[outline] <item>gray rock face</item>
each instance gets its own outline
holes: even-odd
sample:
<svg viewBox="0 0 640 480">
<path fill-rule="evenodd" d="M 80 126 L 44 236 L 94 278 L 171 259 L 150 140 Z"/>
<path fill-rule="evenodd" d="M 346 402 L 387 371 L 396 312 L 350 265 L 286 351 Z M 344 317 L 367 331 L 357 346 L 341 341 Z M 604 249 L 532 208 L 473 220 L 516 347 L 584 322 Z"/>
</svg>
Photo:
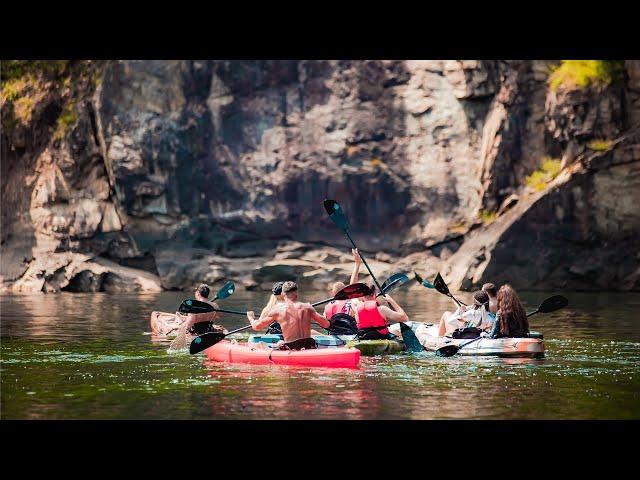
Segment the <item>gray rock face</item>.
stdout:
<svg viewBox="0 0 640 480">
<path fill-rule="evenodd" d="M 626 85 L 597 90 L 549 92 L 547 82 L 548 61 L 261 61 L 106 61 L 97 88 L 86 88 L 75 109 L 78 118 L 61 142 L 52 138 L 51 130 L 62 108 L 60 95 L 53 89 L 36 105 L 31 121 L 2 136 L 2 220 L 2 289 L 24 291 L 185 289 L 203 281 L 214 283 L 231 277 L 249 288 L 265 288 L 282 276 L 324 287 L 329 281 L 347 280 L 351 269 L 350 245 L 325 214 L 321 201 L 332 197 L 341 203 L 350 220 L 354 236 L 381 278 L 400 269 L 420 271 L 425 276 L 444 268 L 465 289 L 489 277 L 515 277 L 510 260 L 535 237 L 548 260 L 521 270 L 527 285 L 587 288 L 580 275 L 580 261 L 560 261 L 570 242 L 575 241 L 595 266 L 610 270 L 622 289 L 637 288 L 633 275 L 609 267 L 612 240 L 624 243 L 623 253 L 635 247 L 629 235 L 612 227 L 620 217 L 635 225 L 637 141 L 629 138 L 606 154 L 615 160 L 585 167 L 586 142 L 596 138 L 619 139 L 637 125 L 640 91 L 638 62 L 626 61 Z M 525 177 L 538 168 L 545 155 L 564 156 L 568 178 L 532 198 L 524 185 Z M 478 217 L 480 209 L 500 213 L 495 223 L 483 226 Z M 567 228 L 599 234 L 566 235 Z M 571 170 L 575 159 L 585 170 Z M 553 234 L 566 240 L 551 242 Z"/>
</svg>

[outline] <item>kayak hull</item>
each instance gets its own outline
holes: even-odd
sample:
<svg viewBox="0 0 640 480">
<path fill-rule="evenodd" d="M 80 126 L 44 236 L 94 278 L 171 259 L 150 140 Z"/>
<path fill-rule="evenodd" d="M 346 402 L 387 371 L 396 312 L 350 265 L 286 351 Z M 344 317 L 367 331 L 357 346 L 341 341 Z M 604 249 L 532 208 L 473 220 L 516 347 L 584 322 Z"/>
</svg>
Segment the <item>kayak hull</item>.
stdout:
<svg viewBox="0 0 640 480">
<path fill-rule="evenodd" d="M 530 337 L 522 338 L 496 338 L 498 339 L 484 338 L 478 340 L 459 350 L 457 354 L 465 356 L 486 356 L 544 358 L 545 349 L 542 335 L 533 333 Z M 470 339 L 456 339 L 449 337 L 439 337 L 437 334 L 438 326 L 415 322 L 407 322 L 424 348 L 429 351 L 434 351 L 447 345 L 454 345 L 461 346 L 471 341 Z"/>
<path fill-rule="evenodd" d="M 312 337 L 318 345 L 318 349 L 333 348 L 344 346 L 350 348 L 354 348 L 359 350 L 363 356 L 372 356 L 399 353 L 405 350 L 404 343 L 400 340 L 356 340 L 353 335 L 318 335 Z M 283 339 L 282 335 L 264 334 L 266 335 L 251 335 L 248 340 L 249 344 L 260 343 L 274 344 Z"/>
<path fill-rule="evenodd" d="M 247 343 L 238 343 L 234 341 L 223 340 L 204 351 L 209 360 L 228 363 L 236 363 L 262 365 L 282 365 L 333 368 L 358 368 L 360 359 L 360 351 L 352 348 L 339 347 L 328 349 L 317 349 L 290 351 L 281 351 L 270 348 L 266 345 L 258 343 L 254 345 Z"/>
<path fill-rule="evenodd" d="M 401 352 L 405 350 L 404 342 L 396 340 L 350 340 L 346 346 L 360 350 L 361 354 L 365 356 L 387 355 Z"/>
</svg>

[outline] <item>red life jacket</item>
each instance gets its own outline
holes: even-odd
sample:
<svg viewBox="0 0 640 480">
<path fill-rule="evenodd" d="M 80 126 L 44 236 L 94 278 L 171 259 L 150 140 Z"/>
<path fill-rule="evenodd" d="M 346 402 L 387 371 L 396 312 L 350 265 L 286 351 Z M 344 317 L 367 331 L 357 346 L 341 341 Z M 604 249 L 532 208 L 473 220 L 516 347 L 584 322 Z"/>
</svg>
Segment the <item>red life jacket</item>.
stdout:
<svg viewBox="0 0 640 480">
<path fill-rule="evenodd" d="M 336 313 L 343 313 L 348 315 L 353 316 L 353 311 L 352 307 L 351 300 L 337 300 L 331 302 L 325 309 L 325 318 L 329 319 L 333 317 Z"/>
<path fill-rule="evenodd" d="M 369 300 L 358 305 L 357 310 L 357 324 L 359 329 L 362 329 L 374 327 L 383 327 L 385 328 L 375 329 L 382 334 L 387 334 L 388 332 L 386 319 L 381 314 L 378 309 L 378 305 L 376 300 Z"/>
</svg>

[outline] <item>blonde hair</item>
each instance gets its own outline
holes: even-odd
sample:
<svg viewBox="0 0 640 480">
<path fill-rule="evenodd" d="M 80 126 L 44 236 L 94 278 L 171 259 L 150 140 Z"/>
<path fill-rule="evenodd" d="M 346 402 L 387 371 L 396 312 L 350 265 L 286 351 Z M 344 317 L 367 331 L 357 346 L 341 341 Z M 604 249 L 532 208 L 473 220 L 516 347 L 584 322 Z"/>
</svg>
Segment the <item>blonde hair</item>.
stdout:
<svg viewBox="0 0 640 480">
<path fill-rule="evenodd" d="M 269 299 L 268 303 L 267 304 L 263 309 L 261 313 L 261 316 L 268 312 L 273 306 L 280 302 L 280 297 L 272 294 Z"/>
<path fill-rule="evenodd" d="M 330 291 L 331 295 L 335 295 L 338 291 L 342 290 L 345 286 L 346 285 L 342 282 L 339 281 L 332 284 L 330 284 Z"/>
</svg>

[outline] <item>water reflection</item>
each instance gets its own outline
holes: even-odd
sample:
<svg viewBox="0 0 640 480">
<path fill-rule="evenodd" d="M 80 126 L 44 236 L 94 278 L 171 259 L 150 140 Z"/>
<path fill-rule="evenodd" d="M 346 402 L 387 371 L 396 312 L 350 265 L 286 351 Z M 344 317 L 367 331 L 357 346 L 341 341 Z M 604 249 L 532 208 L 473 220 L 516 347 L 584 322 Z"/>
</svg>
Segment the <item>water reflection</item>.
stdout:
<svg viewBox="0 0 640 480">
<path fill-rule="evenodd" d="M 186 353 L 166 354 L 169 341 L 148 335 L 151 310 L 173 311 L 187 295 L 177 292 L 142 295 L 75 294 L 20 296 L 0 296 L 2 345 L 1 386 L 2 392 L 1 418 L 243 418 L 348 419 L 515 418 L 640 418 L 640 322 L 635 313 L 640 305 L 639 294 L 569 294 L 570 308 L 551 314 L 531 316 L 531 328 L 544 334 L 547 355 L 543 359 L 451 357 L 442 359 L 431 353 L 371 358 L 363 357 L 359 370 L 341 370 L 220 364 Z M 413 320 L 432 322 L 453 305 L 449 298 L 421 289 L 400 292 L 394 297 L 405 306 Z M 226 307 L 240 310 L 261 308 L 269 294 L 239 291 L 223 303 Z M 550 294 L 535 292 L 522 294 L 530 309 Z M 228 315 L 222 322 L 230 329 L 246 325 L 246 318 Z M 324 298 L 325 292 L 304 292 L 308 299 Z M 234 338 L 247 339 L 249 331 Z M 468 293 L 460 296 L 466 302 Z"/>
</svg>

